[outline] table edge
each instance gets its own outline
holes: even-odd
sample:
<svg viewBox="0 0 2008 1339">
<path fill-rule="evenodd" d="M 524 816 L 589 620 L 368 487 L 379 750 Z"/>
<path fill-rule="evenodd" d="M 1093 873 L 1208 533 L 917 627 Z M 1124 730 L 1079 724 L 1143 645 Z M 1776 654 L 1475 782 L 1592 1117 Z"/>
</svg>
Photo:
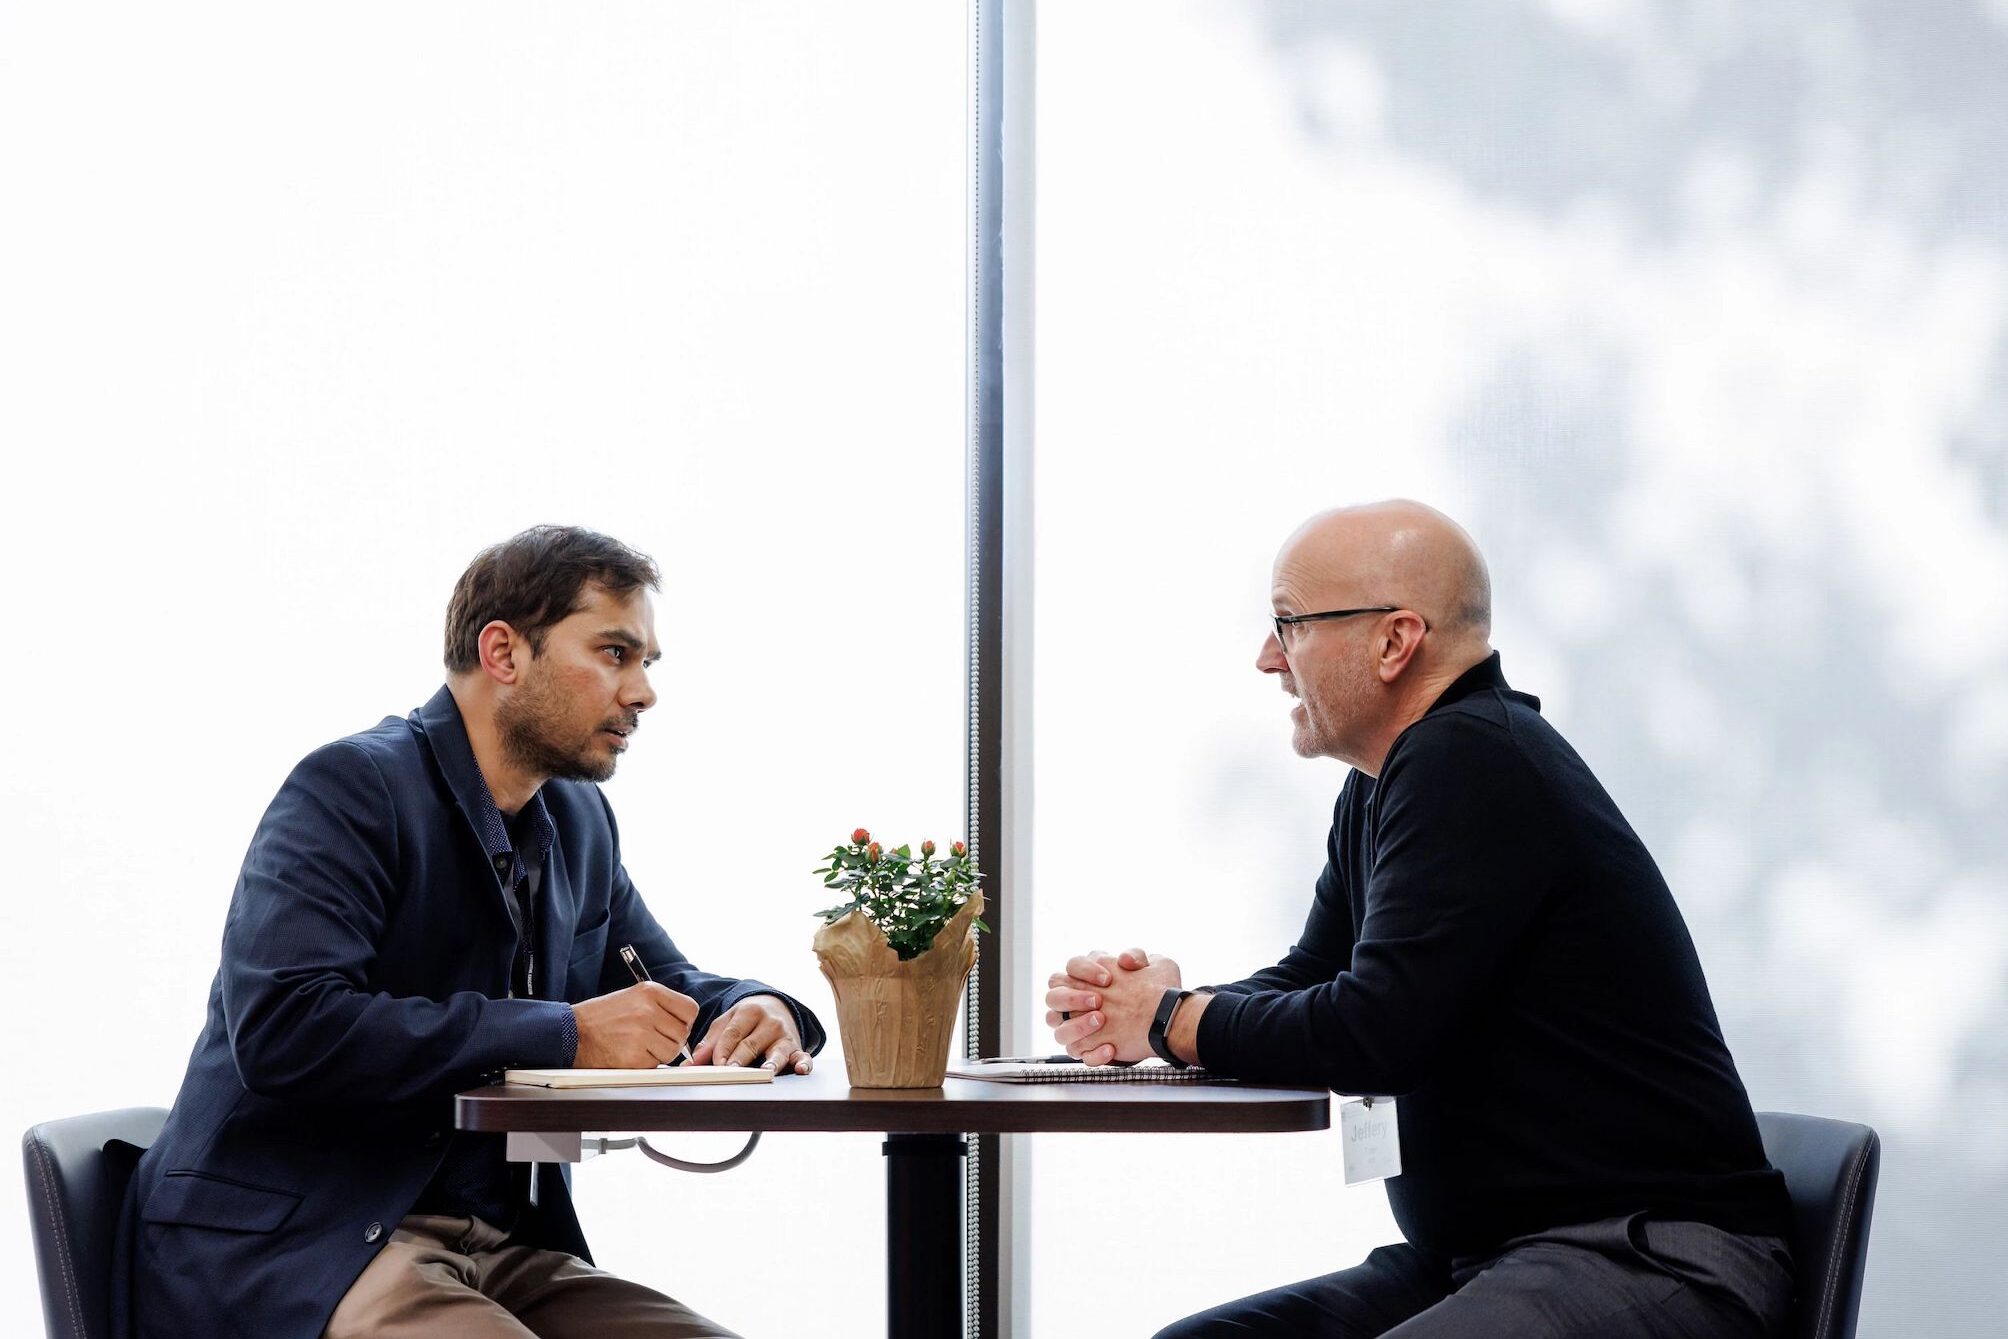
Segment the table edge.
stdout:
<svg viewBox="0 0 2008 1339">
<path fill-rule="evenodd" d="M 523 1094 L 498 1094 L 495 1085 L 456 1094 L 454 1128 L 474 1132 L 573 1132 L 589 1130 L 742 1132 L 1091 1133 L 1259 1133 L 1315 1132 L 1331 1128 L 1331 1093 L 1323 1090 L 1257 1088 L 1278 1096 L 1268 1101 L 1208 1102 L 1198 1097 L 1177 1102 L 1130 1105 L 1117 1102 L 1046 1103 L 972 1097 L 907 1105 L 831 1098 L 757 1104 L 744 1101 L 671 1101 L 613 1097 L 582 1089 L 559 1100 L 537 1098 L 517 1104 Z M 1164 1118 L 1175 1113 L 1183 1119 L 1177 1124 Z M 1223 1088 L 1215 1091 L 1247 1092 L 1247 1088 Z"/>
</svg>

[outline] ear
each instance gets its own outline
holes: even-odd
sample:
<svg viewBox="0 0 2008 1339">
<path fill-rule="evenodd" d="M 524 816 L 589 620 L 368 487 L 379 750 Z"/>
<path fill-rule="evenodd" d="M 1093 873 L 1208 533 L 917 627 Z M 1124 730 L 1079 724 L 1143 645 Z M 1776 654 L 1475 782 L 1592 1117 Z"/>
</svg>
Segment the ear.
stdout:
<svg viewBox="0 0 2008 1339">
<path fill-rule="evenodd" d="M 510 624 L 496 619 L 485 625 L 478 635 L 479 662 L 481 670 L 497 683 L 514 684 L 519 681 L 526 660 L 531 653 L 526 641 L 517 634 Z"/>
<path fill-rule="evenodd" d="M 1427 626 L 1420 615 L 1411 610 L 1401 610 L 1386 616 L 1377 646 L 1377 672 L 1382 682 L 1391 685 L 1403 674 L 1421 645 Z"/>
</svg>

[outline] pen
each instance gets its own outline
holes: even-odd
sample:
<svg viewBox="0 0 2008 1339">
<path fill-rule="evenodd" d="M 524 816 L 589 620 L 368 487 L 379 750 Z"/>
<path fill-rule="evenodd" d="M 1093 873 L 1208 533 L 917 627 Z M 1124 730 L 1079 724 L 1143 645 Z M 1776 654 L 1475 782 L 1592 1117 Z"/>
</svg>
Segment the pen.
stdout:
<svg viewBox="0 0 2008 1339">
<path fill-rule="evenodd" d="M 623 945 L 619 951 L 619 955 L 630 971 L 637 984 L 653 980 L 632 945 Z M 682 1061 L 695 1064 L 686 1042 L 679 1046 Z"/>
</svg>

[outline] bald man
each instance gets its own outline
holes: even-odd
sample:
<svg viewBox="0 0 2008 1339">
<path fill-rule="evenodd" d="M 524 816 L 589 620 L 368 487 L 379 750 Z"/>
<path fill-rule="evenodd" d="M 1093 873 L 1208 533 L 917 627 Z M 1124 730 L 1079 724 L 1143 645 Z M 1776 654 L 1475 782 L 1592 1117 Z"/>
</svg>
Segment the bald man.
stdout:
<svg viewBox="0 0 2008 1339">
<path fill-rule="evenodd" d="M 1489 640 L 1491 595 L 1485 563 L 1467 533 L 1417 502 L 1397 501 L 1321 513 L 1292 534 L 1273 565 L 1274 624 L 1255 663 L 1291 696 L 1294 750 L 1348 763 L 1306 927 L 1281 961 L 1238 982 L 1185 992 L 1174 960 L 1139 950 L 1078 955 L 1049 980 L 1047 1023 L 1066 1050 L 1090 1064 L 1129 1063 L 1152 1056 L 1242 1079 L 1393 1096 L 1401 1169 L 1387 1191 L 1405 1242 L 1376 1249 L 1362 1265 L 1221 1305 L 1168 1327 L 1158 1339 L 1301 1336 L 1755 1336 L 1784 1334 L 1792 1294 L 1784 1183 L 1766 1161 L 1749 1100 L 1725 1045 L 1688 930 L 1652 858 L 1580 757 L 1540 715 L 1538 699 L 1509 689 Z M 1212 1232 L 1261 1232 L 1260 1220 L 1207 1224 Z"/>
</svg>

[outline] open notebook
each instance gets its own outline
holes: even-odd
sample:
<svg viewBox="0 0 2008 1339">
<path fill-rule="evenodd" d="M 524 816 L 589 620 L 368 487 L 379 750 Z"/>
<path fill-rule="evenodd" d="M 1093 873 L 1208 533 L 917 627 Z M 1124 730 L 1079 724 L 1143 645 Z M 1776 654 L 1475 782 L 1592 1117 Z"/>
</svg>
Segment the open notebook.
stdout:
<svg viewBox="0 0 2008 1339">
<path fill-rule="evenodd" d="M 512 1069 L 504 1072 L 504 1082 L 559 1089 L 607 1087 L 709 1085 L 771 1083 L 776 1072 L 763 1067 L 685 1066 L 672 1068 L 640 1069 Z"/>
<path fill-rule="evenodd" d="M 1200 1083 L 1229 1081 L 1195 1066 L 1180 1070 L 1160 1061 L 1149 1061 L 1130 1066 L 1107 1065 L 1089 1066 L 1068 1057 L 1004 1057 L 954 1063 L 949 1070 L 950 1077 L 1009 1083 Z"/>
</svg>

